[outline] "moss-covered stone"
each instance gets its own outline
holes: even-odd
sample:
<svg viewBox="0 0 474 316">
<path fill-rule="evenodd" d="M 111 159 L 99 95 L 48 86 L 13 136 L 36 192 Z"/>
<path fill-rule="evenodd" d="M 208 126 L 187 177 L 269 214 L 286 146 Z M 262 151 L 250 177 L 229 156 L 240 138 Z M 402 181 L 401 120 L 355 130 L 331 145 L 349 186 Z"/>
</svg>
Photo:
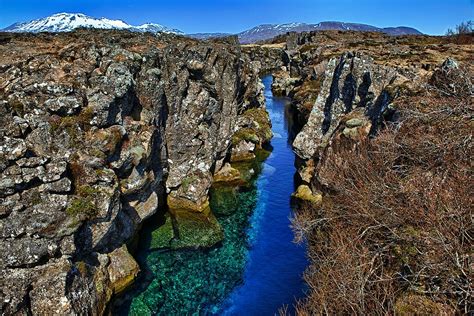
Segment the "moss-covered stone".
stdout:
<svg viewBox="0 0 474 316">
<path fill-rule="evenodd" d="M 99 210 L 92 198 L 88 197 L 79 197 L 72 198 L 72 201 L 67 208 L 66 212 L 69 216 L 82 217 L 86 219 L 92 218 L 98 214 Z"/>
<path fill-rule="evenodd" d="M 181 184 L 184 190 L 188 190 L 189 186 L 198 179 L 197 178 L 196 176 L 191 176 L 189 177 L 184 178 Z"/>
<path fill-rule="evenodd" d="M 90 219 L 94 217 L 98 214 L 99 210 L 96 201 L 101 191 L 91 186 L 87 185 L 80 185 L 76 187 L 76 196 L 72 200 L 66 210 L 67 215 L 86 219 Z"/>
<path fill-rule="evenodd" d="M 201 202 L 195 202 L 184 198 L 171 195 L 168 195 L 167 198 L 168 207 L 171 209 L 185 209 L 191 211 L 198 212 L 202 212 L 206 210 L 209 206 L 209 200 L 207 199 Z"/>
<path fill-rule="evenodd" d="M 322 195 L 320 194 L 314 194 L 310 188 L 306 185 L 301 185 L 297 188 L 296 192 L 293 195 L 293 197 L 301 201 L 309 202 L 313 204 L 318 204 L 322 203 Z"/>
<path fill-rule="evenodd" d="M 243 113 L 243 117 L 248 117 L 254 121 L 258 124 L 256 130 L 257 134 L 260 138 L 261 144 L 270 141 L 273 135 L 271 128 L 271 123 L 268 112 L 262 108 L 253 108 L 248 110 Z"/>
<path fill-rule="evenodd" d="M 170 209 L 170 212 L 174 218 L 178 236 L 171 241 L 171 249 L 188 248 L 208 248 L 213 246 L 222 241 L 224 237 L 222 229 L 216 218 L 212 213 L 209 206 L 205 211 L 198 213 L 183 209 Z"/>
<path fill-rule="evenodd" d="M 154 230 L 153 230 L 151 234 L 150 249 L 155 249 L 168 248 L 172 245 L 170 243 L 175 236 L 173 227 L 172 220 L 169 214 L 165 214 L 164 218 L 164 222 L 161 226 Z"/>
<path fill-rule="evenodd" d="M 249 122 L 246 126 L 241 128 L 235 132 L 232 138 L 232 143 L 234 147 L 235 147 L 242 143 L 242 141 L 250 142 L 260 147 L 264 144 L 270 141 L 273 136 L 271 128 L 271 122 L 268 113 L 265 109 L 259 108 L 252 108 L 244 112 L 241 116 L 244 121 Z M 249 159 L 253 159 L 253 157 Z"/>
<path fill-rule="evenodd" d="M 214 212 L 216 216 L 227 215 L 231 214 L 238 209 L 239 205 L 238 204 L 238 197 L 239 191 L 237 187 L 231 186 L 219 186 L 217 187 L 213 187 L 211 191 L 211 199 L 210 203 L 212 211 Z"/>
<path fill-rule="evenodd" d="M 237 145 L 241 140 L 243 140 L 251 142 L 255 144 L 259 144 L 260 140 L 260 139 L 257 135 L 256 131 L 250 128 L 243 128 L 234 133 L 234 134 L 232 138 L 232 143 L 233 145 Z"/>
<path fill-rule="evenodd" d="M 140 270 L 138 265 L 134 259 L 129 253 L 125 245 L 121 246 L 123 247 L 118 248 L 108 255 L 110 260 L 110 264 L 107 268 L 112 289 L 114 294 L 120 293 L 133 283 Z"/>
<path fill-rule="evenodd" d="M 347 127 L 352 128 L 364 125 L 365 123 L 365 121 L 361 119 L 357 118 L 354 118 L 347 120 L 346 123 L 345 123 Z"/>
<path fill-rule="evenodd" d="M 239 183 L 244 181 L 241 178 L 240 172 L 239 170 L 234 168 L 228 163 L 226 163 L 214 176 L 214 183 L 221 183 L 219 184 L 225 183 L 234 185 L 238 185 Z"/>
</svg>

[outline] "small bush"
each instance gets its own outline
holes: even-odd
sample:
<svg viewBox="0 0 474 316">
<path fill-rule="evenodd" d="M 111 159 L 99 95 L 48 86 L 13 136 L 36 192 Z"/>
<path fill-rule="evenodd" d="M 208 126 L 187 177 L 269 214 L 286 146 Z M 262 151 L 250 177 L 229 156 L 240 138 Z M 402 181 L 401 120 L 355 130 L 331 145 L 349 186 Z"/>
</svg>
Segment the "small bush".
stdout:
<svg viewBox="0 0 474 316">
<path fill-rule="evenodd" d="M 448 39 L 453 41 L 457 44 L 473 44 L 474 42 L 474 22 L 472 21 L 466 21 L 468 22 L 463 22 L 455 27 L 455 29 L 448 29 L 447 33 Z"/>
<path fill-rule="evenodd" d="M 300 303 L 297 308 L 299 315 L 342 314 L 367 314 L 386 315 L 414 311 L 436 314 L 468 313 L 474 309 L 474 277 L 472 251 L 474 240 L 474 228 L 472 213 L 474 183 L 472 179 L 472 158 L 474 154 L 472 139 L 472 93 L 444 93 L 442 88 L 458 84 L 456 80 L 469 80 L 458 76 L 472 76 L 471 72 L 454 76 L 439 77 L 436 89 L 430 88 L 418 95 L 401 97 L 396 103 L 401 115 L 401 122 L 394 126 L 388 126 L 375 138 L 365 140 L 356 147 L 339 145 L 337 138 L 331 145 L 331 149 L 323 153 L 317 167 L 318 175 L 312 184 L 325 192 L 321 208 L 307 205 L 298 212 L 293 223 L 298 241 L 307 240 L 311 264 L 304 276 L 310 290 L 308 298 Z"/>
</svg>

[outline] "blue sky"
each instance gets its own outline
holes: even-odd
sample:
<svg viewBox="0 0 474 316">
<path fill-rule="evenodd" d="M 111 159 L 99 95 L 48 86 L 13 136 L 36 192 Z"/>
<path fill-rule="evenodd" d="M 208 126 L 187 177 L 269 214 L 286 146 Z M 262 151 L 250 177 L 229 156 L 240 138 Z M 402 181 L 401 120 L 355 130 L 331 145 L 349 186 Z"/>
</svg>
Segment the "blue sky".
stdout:
<svg viewBox="0 0 474 316">
<path fill-rule="evenodd" d="M 235 33 L 263 23 L 275 23 L 300 22 L 315 23 L 326 20 L 365 23 L 381 27 L 405 25 L 414 27 L 427 34 L 443 34 L 447 29 L 463 21 L 474 19 L 474 0 L 395 0 L 391 1 L 381 0 L 219 0 L 186 0 L 180 1 L 140 0 L 107 0 L 103 1 L 91 0 L 0 0 L 0 29 L 18 21 L 26 21 L 47 16 L 59 12 L 67 12 L 82 13 L 96 17 L 104 17 L 123 20 L 131 24 L 139 24 L 147 22 L 153 22 L 179 29 L 187 33 L 202 32 L 224 32 Z"/>
</svg>

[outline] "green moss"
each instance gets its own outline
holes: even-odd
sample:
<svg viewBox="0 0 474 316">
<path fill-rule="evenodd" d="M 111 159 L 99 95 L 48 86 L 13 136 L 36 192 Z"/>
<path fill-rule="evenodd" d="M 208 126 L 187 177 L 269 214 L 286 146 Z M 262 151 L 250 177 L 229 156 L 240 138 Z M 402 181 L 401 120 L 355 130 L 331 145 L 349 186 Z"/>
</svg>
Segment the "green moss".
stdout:
<svg viewBox="0 0 474 316">
<path fill-rule="evenodd" d="M 78 217 L 83 217 L 87 219 L 92 218 L 98 214 L 99 210 L 96 204 L 96 200 L 99 196 L 100 190 L 87 185 L 80 185 L 82 186 L 77 186 L 76 191 L 77 196 L 73 198 L 73 199 L 66 211 L 67 215 Z"/>
<path fill-rule="evenodd" d="M 98 158 L 104 160 L 108 157 L 107 156 L 101 149 L 97 148 L 92 148 L 89 153 L 93 156 Z M 98 171 L 100 170 L 95 170 Z"/>
<path fill-rule="evenodd" d="M 212 193 L 211 208 L 217 216 L 226 215 L 230 215 L 238 209 L 238 189 L 235 187 L 213 186 Z"/>
<path fill-rule="evenodd" d="M 258 144 L 260 140 L 256 133 L 253 129 L 248 128 L 244 128 L 239 130 L 232 136 L 232 143 L 234 146 L 238 144 L 241 140 L 243 140 L 251 142 L 255 144 Z"/>
<path fill-rule="evenodd" d="M 189 186 L 195 181 L 198 179 L 196 176 L 189 176 L 191 177 L 187 177 L 183 179 L 182 184 L 181 184 L 184 190 L 188 190 Z"/>
<path fill-rule="evenodd" d="M 83 109 L 79 115 L 62 117 L 57 117 L 59 118 L 50 121 L 50 132 L 53 134 L 64 131 L 66 131 L 70 138 L 69 145 L 70 147 L 75 148 L 81 147 L 82 143 L 82 135 L 81 130 L 86 130 L 90 128 L 90 122 L 93 117 L 93 108 L 90 107 Z"/>
<path fill-rule="evenodd" d="M 171 247 L 170 246 L 171 241 L 174 237 L 174 231 L 173 227 L 172 220 L 169 214 L 166 214 L 163 219 L 164 223 L 156 229 L 152 231 L 151 236 L 150 249 L 158 249 Z"/>
<path fill-rule="evenodd" d="M 258 126 L 254 128 L 245 128 L 241 129 L 234 134 L 232 138 L 232 142 L 235 146 L 237 144 L 242 140 L 244 140 L 252 142 L 256 144 L 262 144 L 266 142 L 270 141 L 273 135 L 271 129 L 271 125 L 270 121 L 269 116 L 266 110 L 261 108 L 253 108 L 244 112 L 242 115 L 257 123 Z"/>
<path fill-rule="evenodd" d="M 207 248 L 211 247 L 221 241 L 224 237 L 222 229 L 217 220 L 210 210 L 209 207 L 207 210 L 200 213 L 191 211 L 178 209 L 179 210 L 171 210 L 175 221 L 178 234 L 177 238 L 173 239 L 171 243 L 171 248 L 175 249 L 184 248 L 198 248 L 202 247 Z"/>
<path fill-rule="evenodd" d="M 253 108 L 244 112 L 243 115 L 244 117 L 248 117 L 254 120 L 261 126 L 267 126 L 271 127 L 270 125 L 270 121 L 269 116 L 266 110 L 261 108 Z"/>
<path fill-rule="evenodd" d="M 88 197 L 97 197 L 98 195 L 101 191 L 91 186 L 85 185 L 77 187 L 76 191 L 79 196 L 87 198 Z"/>
<path fill-rule="evenodd" d="M 94 202 L 91 198 L 75 197 L 72 201 L 69 206 L 66 210 L 66 213 L 70 216 L 79 217 L 83 217 L 86 219 L 90 219 L 97 215 L 99 210 L 98 209 Z"/>
</svg>

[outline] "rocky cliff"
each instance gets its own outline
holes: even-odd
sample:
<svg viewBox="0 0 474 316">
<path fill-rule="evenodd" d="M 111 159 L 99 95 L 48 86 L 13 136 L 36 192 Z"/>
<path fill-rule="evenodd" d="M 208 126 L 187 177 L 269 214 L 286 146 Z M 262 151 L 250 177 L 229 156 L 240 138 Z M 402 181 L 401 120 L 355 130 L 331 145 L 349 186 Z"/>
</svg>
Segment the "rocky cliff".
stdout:
<svg viewBox="0 0 474 316">
<path fill-rule="evenodd" d="M 469 314 L 472 310 L 472 285 L 473 279 L 471 243 L 463 238 L 472 232 L 472 177 L 470 170 L 472 151 L 472 106 L 474 71 L 472 61 L 473 37 L 460 46 L 454 38 L 430 37 L 403 37 L 391 38 L 369 33 L 349 35 L 335 32 L 292 34 L 284 37 L 283 47 L 289 58 L 289 66 L 275 74 L 274 91 L 292 97 L 303 126 L 292 145 L 300 158 L 299 167 L 300 185 L 293 195 L 299 206 L 293 223 L 297 239 L 307 243 L 310 262 L 305 278 L 310 287 L 307 298 L 297 306 L 297 313 L 303 315 L 336 314 Z"/>
<path fill-rule="evenodd" d="M 0 259 L 2 314 L 101 314 L 112 295 L 121 291 L 132 282 L 139 269 L 126 247 L 136 235 L 143 222 L 158 212 L 164 213 L 168 206 L 171 228 L 163 238 L 165 247 L 195 247 L 212 245 L 222 239 L 222 233 L 208 206 L 208 192 L 214 176 L 231 157 L 239 154 L 249 158 L 255 149 L 270 138 L 268 117 L 264 109 L 258 65 L 244 63 L 236 39 L 205 43 L 169 35 L 134 34 L 122 31 L 78 31 L 68 34 L 13 35 L 0 33 L 0 242 L 3 253 Z M 246 129 L 256 137 L 245 139 L 236 132 Z M 189 234 L 196 237 L 189 241 Z"/>
</svg>

